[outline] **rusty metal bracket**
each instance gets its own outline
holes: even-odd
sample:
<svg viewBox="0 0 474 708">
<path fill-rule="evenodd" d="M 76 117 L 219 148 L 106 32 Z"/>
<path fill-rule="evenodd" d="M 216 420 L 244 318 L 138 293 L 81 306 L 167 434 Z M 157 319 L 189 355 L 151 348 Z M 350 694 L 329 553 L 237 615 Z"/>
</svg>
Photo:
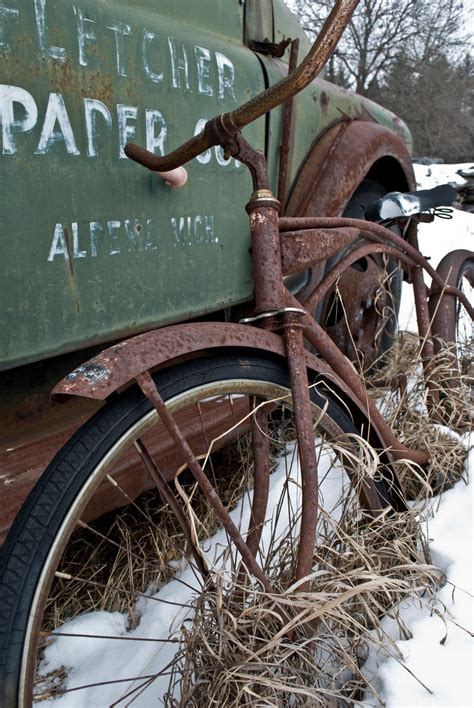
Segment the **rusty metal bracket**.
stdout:
<svg viewBox="0 0 474 708">
<path fill-rule="evenodd" d="M 278 43 L 274 43 L 269 40 L 258 41 L 254 40 L 249 40 L 247 44 L 252 51 L 277 58 L 283 57 L 287 48 L 292 41 L 291 38 L 287 38 Z"/>
<path fill-rule="evenodd" d="M 358 229 L 348 228 L 340 229 L 310 229 L 280 232 L 280 241 L 283 275 L 291 275 L 307 268 L 312 268 L 315 264 L 326 261 L 334 256 L 339 252 L 354 243 L 360 233 Z"/>
</svg>

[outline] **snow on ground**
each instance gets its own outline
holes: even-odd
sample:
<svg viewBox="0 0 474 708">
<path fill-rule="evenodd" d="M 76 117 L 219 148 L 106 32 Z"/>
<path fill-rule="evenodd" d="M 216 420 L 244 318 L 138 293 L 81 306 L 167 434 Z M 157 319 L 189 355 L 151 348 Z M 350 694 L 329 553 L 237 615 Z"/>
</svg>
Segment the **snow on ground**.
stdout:
<svg viewBox="0 0 474 708">
<path fill-rule="evenodd" d="M 471 450 L 465 477 L 471 476 L 470 485 L 461 480 L 453 489 L 442 494 L 433 517 L 427 521 L 428 535 L 433 562 L 446 574 L 447 582 L 438 593 L 439 605 L 432 611 L 422 603 L 408 602 L 401 608 L 401 616 L 413 635 L 411 639 L 395 642 L 401 656 L 385 659 L 373 654 L 365 666 L 367 674 L 376 677 L 375 686 L 388 708 L 403 706 L 425 706 L 442 707 L 474 705 L 473 671 L 474 659 L 472 632 L 473 628 L 473 508 L 474 486 L 472 482 L 474 464 L 473 437 L 471 433 L 470 441 L 465 435 L 464 442 Z M 420 250 L 427 256 L 431 256 L 431 263 L 435 268 L 446 252 L 456 249 L 474 250 L 474 215 L 456 209 L 451 220 L 438 219 L 432 224 L 420 225 Z M 447 182 L 463 184 L 462 178 L 457 174 L 457 170 L 471 165 L 414 165 L 418 188 L 427 189 Z M 410 286 L 402 294 L 400 327 L 416 330 Z M 377 705 L 371 697 L 366 697 L 364 706 Z M 390 632 L 390 622 L 387 618 L 384 622 L 386 631 Z"/>
<path fill-rule="evenodd" d="M 435 269 L 443 256 L 449 251 L 457 249 L 474 250 L 474 215 L 454 208 L 451 219 L 436 218 L 434 222 L 429 224 L 421 224 L 418 230 L 420 251 L 426 256 L 430 256 L 430 263 Z M 418 189 L 429 189 L 441 184 L 449 183 L 460 186 L 466 182 L 456 171 L 460 169 L 472 167 L 472 163 L 448 165 L 444 164 L 428 165 L 415 165 L 415 173 Z M 412 289 L 409 284 L 403 282 L 402 297 L 399 320 L 401 328 L 417 332 L 416 319 L 413 308 Z"/>
<path fill-rule="evenodd" d="M 474 705 L 473 681 L 473 563 L 472 517 L 474 486 L 461 480 L 455 487 L 443 494 L 433 518 L 428 520 L 427 525 L 433 564 L 440 568 L 446 576 L 446 584 L 437 592 L 438 602 L 434 607 L 429 607 L 422 601 L 407 601 L 400 607 L 400 617 L 412 634 L 412 639 L 402 640 L 398 638 L 393 620 L 384 619 L 381 626 L 396 640 L 392 650 L 393 658 L 382 657 L 373 652 L 365 666 L 365 672 L 388 708 L 403 706 L 430 706 L 434 707 L 463 706 L 470 707 Z M 474 449 L 470 450 L 470 473 L 474 474 Z M 363 706 L 379 705 L 371 696 L 367 696 Z M 464 441 L 468 445 L 467 435 Z M 466 465 L 466 477 L 469 471 Z"/>
</svg>

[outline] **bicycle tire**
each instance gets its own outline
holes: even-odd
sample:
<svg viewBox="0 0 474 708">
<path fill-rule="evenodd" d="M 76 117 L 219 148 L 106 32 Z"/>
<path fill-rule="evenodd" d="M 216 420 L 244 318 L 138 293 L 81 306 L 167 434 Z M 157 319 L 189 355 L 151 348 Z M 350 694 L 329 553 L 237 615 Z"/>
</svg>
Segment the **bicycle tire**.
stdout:
<svg viewBox="0 0 474 708">
<path fill-rule="evenodd" d="M 45 653 L 37 648 L 40 626 L 50 627 L 43 615 L 55 573 L 63 569 L 68 550 L 77 538 L 77 524 L 99 484 L 106 484 L 109 474 L 115 474 L 112 459 L 120 452 L 126 462 L 134 441 L 156 433 L 157 418 L 147 398 L 135 387 L 114 398 L 80 429 L 53 460 L 29 496 L 13 525 L 0 555 L 0 702 L 3 708 L 24 707 L 31 704 L 31 693 L 35 691 L 33 675 Z M 204 425 L 203 407 L 226 403 L 225 415 L 234 414 L 235 401 L 242 399 L 269 401 L 269 416 L 276 421 L 277 434 L 272 434 L 272 444 L 285 446 L 285 468 L 288 443 L 279 439 L 291 434 L 291 425 L 286 421 L 292 406 L 278 401 L 282 411 L 275 415 L 275 394 L 288 396 L 289 381 L 285 365 L 279 360 L 253 354 L 248 356 L 229 355 L 191 361 L 156 373 L 154 379 L 163 398 L 177 415 L 185 415 L 189 405 L 199 411 L 199 427 Z M 344 437 L 344 445 L 354 446 L 353 436 L 357 432 L 348 414 L 327 390 L 314 387 L 311 392 L 321 449 Z M 360 513 L 374 516 L 385 504 L 373 479 L 364 478 L 363 483 L 372 488 L 372 508 L 367 510 L 367 499 L 351 476 L 348 488 Z M 101 699 L 87 697 L 83 705 L 104 704 Z M 243 436 L 237 436 L 232 449 L 243 445 Z M 59 641 L 55 633 L 52 646 Z M 64 580 L 56 578 L 55 583 L 60 585 Z M 242 498 L 250 493 L 246 487 Z M 136 550 L 142 542 L 141 535 Z"/>
<path fill-rule="evenodd" d="M 455 296 L 445 293 L 431 295 L 430 302 L 430 311 L 432 318 L 432 330 L 434 336 L 446 342 L 454 344 L 456 348 L 462 350 L 458 354 L 459 359 L 463 351 L 472 356 L 473 346 L 473 334 L 472 321 L 459 299 Z M 438 266 L 437 271 L 447 285 L 453 286 L 465 292 L 469 300 L 473 303 L 474 275 L 474 254 L 464 249 L 460 249 L 447 253 Z"/>
</svg>

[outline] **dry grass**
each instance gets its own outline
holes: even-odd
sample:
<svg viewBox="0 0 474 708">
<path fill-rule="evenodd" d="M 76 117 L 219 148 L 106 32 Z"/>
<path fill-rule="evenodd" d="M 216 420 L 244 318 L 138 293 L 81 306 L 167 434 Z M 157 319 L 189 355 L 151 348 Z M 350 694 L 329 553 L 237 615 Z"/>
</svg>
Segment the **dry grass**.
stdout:
<svg viewBox="0 0 474 708">
<path fill-rule="evenodd" d="M 433 458 L 425 470 L 407 463 L 397 463 L 396 468 L 408 498 L 426 502 L 400 514 L 386 513 L 362 525 L 357 514 L 345 514 L 342 526 L 327 519 L 324 539 L 316 546 L 310 592 L 299 593 L 297 588 L 275 596 L 266 594 L 236 573 L 231 584 L 221 578 L 197 598 L 195 620 L 183 636 L 180 659 L 176 666 L 167 701 L 169 706 L 341 706 L 358 704 L 367 688 L 383 703 L 361 669 L 370 647 L 378 647 L 381 653 L 392 654 L 393 640 L 381 629 L 380 618 L 390 614 L 397 624 L 400 638 L 410 635 L 398 616 L 397 605 L 403 598 L 424 596 L 423 602 L 435 602 L 436 589 L 443 581 L 442 573 L 430 564 L 429 551 L 420 520 L 426 520 L 433 495 L 451 486 L 463 476 L 466 449 L 447 427 L 464 431 L 470 424 L 469 407 L 471 379 L 463 373 L 460 385 L 453 388 L 444 385 L 452 376 L 450 352 L 443 349 L 432 362 L 431 377 L 441 383 L 442 398 L 438 408 L 446 427 L 432 422 L 433 408 L 426 393 L 420 359 L 420 343 L 416 337 L 403 333 L 387 359 L 383 374 L 384 386 L 377 385 L 374 392 L 391 424 L 406 444 L 429 449 Z"/>
<path fill-rule="evenodd" d="M 45 628 L 56 627 L 69 619 L 87 611 L 102 610 L 129 613 L 129 627 L 134 628 L 140 620 L 135 611 L 136 593 L 150 592 L 160 587 L 175 575 L 177 566 L 186 555 L 186 545 L 181 528 L 171 510 L 155 490 L 143 494 L 134 502 L 119 511 L 105 515 L 91 525 L 76 531 L 67 547 L 59 569 L 63 572 L 79 578 L 87 578 L 94 581 L 97 585 L 55 578 L 49 597 L 44 621 Z M 226 506 L 233 508 L 248 485 L 249 473 L 239 462 L 241 455 L 233 454 L 230 448 L 213 455 L 212 465 L 214 484 Z M 187 472 L 180 476 L 182 493 L 189 501 L 189 513 L 192 513 L 199 539 L 209 538 L 217 529 L 219 524 L 205 496 Z M 246 441 L 241 439 L 240 444 L 245 445 Z"/>
<path fill-rule="evenodd" d="M 243 578 L 235 573 L 231 585 L 228 576 L 219 578 L 196 599 L 194 622 L 183 632 L 180 660 L 176 666 L 166 705 L 186 706 L 244 706 L 326 706 L 351 705 L 360 700 L 368 682 L 361 668 L 371 646 L 391 645 L 391 641 L 380 628 L 380 619 L 402 599 L 421 590 L 429 592 L 441 581 L 440 574 L 428 562 L 425 542 L 420 531 L 417 512 L 393 515 L 387 513 L 363 526 L 358 523 L 356 535 L 348 515 L 348 525 L 330 524 L 331 532 L 316 548 L 310 592 L 301 593 L 293 586 L 277 595 L 262 593 L 249 576 Z"/>
<path fill-rule="evenodd" d="M 398 475 L 408 498 L 413 500 L 428 497 L 443 491 L 463 477 L 466 454 L 465 448 L 455 431 L 462 433 L 472 429 L 473 404 L 472 391 L 474 380 L 465 361 L 461 362 L 461 372 L 453 382 L 453 366 L 452 351 L 449 346 L 440 344 L 440 349 L 430 362 L 430 378 L 433 383 L 434 395 L 439 397 L 435 403 L 425 385 L 423 369 L 420 352 L 421 344 L 417 336 L 402 331 L 387 360 L 387 365 L 382 374 L 378 372 L 368 379 L 371 388 L 371 395 L 375 398 L 385 417 L 402 441 L 409 446 L 430 450 L 431 459 L 425 470 L 402 464 L 396 465 Z"/>
</svg>

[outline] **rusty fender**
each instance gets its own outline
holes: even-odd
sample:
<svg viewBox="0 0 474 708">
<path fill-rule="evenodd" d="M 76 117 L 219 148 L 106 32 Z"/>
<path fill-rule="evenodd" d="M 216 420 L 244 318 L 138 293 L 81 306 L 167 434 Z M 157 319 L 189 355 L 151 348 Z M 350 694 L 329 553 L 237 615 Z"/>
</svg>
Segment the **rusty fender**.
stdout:
<svg viewBox="0 0 474 708">
<path fill-rule="evenodd" d="M 415 188 L 414 174 L 410 155 L 402 139 L 386 127 L 373 122 L 361 120 L 349 121 L 345 120 L 328 129 L 309 154 L 296 180 L 285 211 L 285 216 L 320 215 L 341 215 L 357 186 L 368 176 L 382 183 L 388 190 Z M 390 166 L 378 174 L 373 171 L 377 162 L 390 160 Z M 390 177 L 391 182 L 385 181 Z"/>
<path fill-rule="evenodd" d="M 256 350 L 285 358 L 285 348 L 283 338 L 273 333 L 246 325 L 227 323 L 192 323 L 172 326 L 144 333 L 108 348 L 71 372 L 53 389 L 52 398 L 57 401 L 63 401 L 72 395 L 100 400 L 104 400 L 112 394 L 133 384 L 136 377 L 146 371 L 172 365 L 184 359 L 204 357 L 212 351 L 239 350 Z M 306 350 L 305 355 L 308 368 L 314 372 L 311 382 L 324 381 L 327 386 L 345 405 L 357 424 L 367 421 L 366 409 L 349 388 L 321 359 Z M 375 436 L 371 441 L 376 448 L 386 449 L 382 436 L 371 423 L 371 429 Z"/>
</svg>

